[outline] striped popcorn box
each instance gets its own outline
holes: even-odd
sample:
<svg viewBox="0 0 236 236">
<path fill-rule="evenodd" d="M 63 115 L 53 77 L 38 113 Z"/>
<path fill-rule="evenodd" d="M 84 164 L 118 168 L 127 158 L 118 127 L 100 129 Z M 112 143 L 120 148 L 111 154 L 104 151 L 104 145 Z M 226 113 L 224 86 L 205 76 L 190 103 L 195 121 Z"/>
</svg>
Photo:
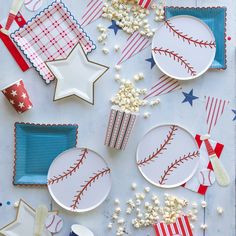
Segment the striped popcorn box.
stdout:
<svg viewBox="0 0 236 236">
<path fill-rule="evenodd" d="M 146 8 L 147 9 L 150 5 L 152 1 L 153 0 L 138 0 L 138 6 L 139 4 L 142 8 Z"/>
<path fill-rule="evenodd" d="M 193 236 L 192 230 L 190 225 L 189 220 L 187 216 L 182 216 L 178 218 L 177 218 L 176 222 L 171 224 L 165 224 L 164 222 L 160 222 L 154 225 L 154 229 L 156 234 L 156 236 Z"/>
<path fill-rule="evenodd" d="M 121 110 L 118 107 L 114 106 L 111 109 L 108 126 L 107 129 L 105 141 L 105 145 L 118 150 L 124 150 L 126 146 L 131 133 L 135 123 L 138 113 L 131 113 L 125 112 Z"/>
</svg>

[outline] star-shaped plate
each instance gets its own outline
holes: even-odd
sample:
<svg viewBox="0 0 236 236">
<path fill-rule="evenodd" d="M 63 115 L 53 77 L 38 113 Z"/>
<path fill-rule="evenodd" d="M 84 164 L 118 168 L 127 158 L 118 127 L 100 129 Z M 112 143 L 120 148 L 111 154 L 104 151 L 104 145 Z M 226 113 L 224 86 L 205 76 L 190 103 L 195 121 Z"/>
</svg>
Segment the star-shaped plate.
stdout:
<svg viewBox="0 0 236 236">
<path fill-rule="evenodd" d="M 109 67 L 89 60 L 85 52 L 79 42 L 74 48 L 66 59 L 55 60 L 46 62 L 46 64 L 50 70 L 55 76 L 57 80 L 56 88 L 55 90 L 54 101 L 57 100 L 74 95 L 82 99 L 91 104 L 94 104 L 94 85 L 97 80 L 109 69 Z"/>
<path fill-rule="evenodd" d="M 9 236 L 30 236 L 34 235 L 34 225 L 35 217 L 36 213 L 35 210 L 24 201 L 20 199 L 18 210 L 17 208 L 17 213 L 16 218 L 14 221 L 0 229 L 0 235 Z M 45 228 L 42 234 L 42 236 L 51 236 L 52 234 Z"/>
</svg>

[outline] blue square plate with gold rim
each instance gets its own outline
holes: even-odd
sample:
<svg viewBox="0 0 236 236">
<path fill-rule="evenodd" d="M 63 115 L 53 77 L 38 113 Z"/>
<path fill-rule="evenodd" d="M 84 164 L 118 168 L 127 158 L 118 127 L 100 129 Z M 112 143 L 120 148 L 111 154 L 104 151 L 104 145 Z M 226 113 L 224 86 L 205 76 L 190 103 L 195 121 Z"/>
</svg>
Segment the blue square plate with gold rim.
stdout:
<svg viewBox="0 0 236 236">
<path fill-rule="evenodd" d="M 215 69 L 225 69 L 227 68 L 226 57 L 226 11 L 227 11 L 226 7 L 165 7 L 165 19 L 168 19 L 175 16 L 182 15 L 188 15 L 199 18 L 200 19 L 206 23 L 212 31 L 215 37 L 216 43 L 216 54 L 213 63 L 210 68 Z"/>
<path fill-rule="evenodd" d="M 23 123 L 15 123 L 15 157 L 14 176 L 13 185 L 47 185 L 47 176 L 48 170 L 52 162 L 59 154 L 68 149 L 75 147 L 77 143 L 78 125 L 54 125 Z"/>
</svg>

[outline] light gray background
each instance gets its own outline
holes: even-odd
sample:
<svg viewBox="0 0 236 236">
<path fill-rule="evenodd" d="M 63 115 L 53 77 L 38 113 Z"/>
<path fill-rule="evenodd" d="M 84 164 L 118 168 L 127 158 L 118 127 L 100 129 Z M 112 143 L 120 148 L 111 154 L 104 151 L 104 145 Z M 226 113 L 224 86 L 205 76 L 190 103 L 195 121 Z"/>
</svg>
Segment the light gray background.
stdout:
<svg viewBox="0 0 236 236">
<path fill-rule="evenodd" d="M 156 108 L 143 109 L 141 113 L 149 109 L 153 115 L 147 121 L 140 117 L 127 148 L 124 152 L 112 151 L 107 149 L 103 144 L 110 106 L 109 100 L 119 87 L 113 79 L 115 72 L 113 68 L 119 58 L 118 54 L 111 53 L 105 57 L 101 52 L 102 46 L 97 43 L 97 49 L 89 58 L 108 65 L 112 68 L 95 85 L 95 106 L 90 105 L 77 98 L 69 98 L 57 102 L 53 102 L 55 83 L 48 85 L 44 83 L 35 70 L 31 69 L 25 73 L 20 70 L 0 41 L 0 89 L 20 78 L 24 80 L 34 105 L 32 110 L 21 115 L 16 114 L 2 94 L 0 98 L 0 106 L 1 110 L 0 121 L 0 201 L 3 205 L 0 209 L 0 228 L 15 218 L 15 208 L 6 205 L 7 199 L 13 203 L 21 197 L 34 207 L 43 203 L 49 207 L 52 201 L 46 188 L 36 188 L 14 187 L 12 183 L 14 146 L 13 131 L 14 122 L 18 121 L 42 123 L 79 123 L 79 146 L 85 146 L 95 150 L 103 156 L 112 168 L 113 186 L 109 198 L 99 208 L 84 214 L 71 214 L 61 209 L 53 203 L 53 208 L 58 209 L 64 220 L 65 225 L 63 229 L 58 235 L 69 236 L 70 226 L 74 223 L 83 224 L 91 228 L 96 236 L 115 235 L 115 233 L 108 232 L 106 228 L 113 210 L 113 199 L 117 197 L 124 201 L 133 195 L 130 186 L 133 181 L 137 182 L 140 191 L 146 186 L 150 186 L 153 192 L 159 194 L 161 199 L 165 191 L 190 200 L 200 202 L 204 197 L 182 188 L 163 190 L 150 185 L 141 175 L 135 165 L 135 153 L 137 145 L 144 134 L 153 126 L 163 123 L 176 123 L 185 127 L 194 134 L 206 132 L 204 105 L 204 95 L 217 96 L 231 100 L 231 104 L 227 108 L 225 113 L 212 133 L 212 138 L 225 144 L 222 160 L 230 175 L 232 181 L 230 186 L 226 188 L 220 187 L 216 184 L 207 191 L 206 199 L 208 206 L 205 212 L 199 208 L 198 220 L 195 224 L 195 235 L 218 236 L 222 235 L 229 236 L 235 236 L 235 188 L 234 184 L 235 168 L 235 124 L 232 120 L 233 116 L 231 109 L 236 109 L 235 100 L 235 11 L 236 4 L 234 0 L 176 0 L 172 1 L 168 0 L 166 5 L 189 6 L 227 6 L 227 35 L 231 36 L 232 40 L 227 42 L 227 51 L 228 69 L 222 72 L 218 71 L 212 71 L 208 72 L 198 79 L 183 83 L 183 91 L 188 92 L 194 87 L 194 94 L 202 99 L 195 100 L 193 108 L 187 103 L 181 103 L 184 98 L 181 91 L 161 96 L 161 104 Z M 138 84 L 149 89 L 161 74 L 157 67 L 150 71 L 150 64 L 144 61 L 150 57 L 150 47 L 122 65 L 122 76 L 129 78 L 139 72 L 143 72 L 147 78 Z M 66 5 L 78 19 L 89 0 L 79 0 L 73 1 L 65 0 Z M 109 39 L 106 46 L 112 51 L 114 44 L 124 45 L 127 35 L 120 31 L 115 38 L 113 31 L 109 31 Z M 85 28 L 95 42 L 97 37 L 96 24 L 101 23 L 109 27 L 110 21 L 101 19 Z M 11 1 L 0 0 L 0 21 L 5 23 L 4 19 L 7 15 Z M 141 236 L 154 235 L 154 231 L 151 227 L 139 232 L 127 227 L 129 235 Z M 221 218 L 217 215 L 216 208 L 219 204 L 224 208 L 225 213 Z M 199 226 L 205 220 L 209 227 L 204 235 Z M 25 17 L 30 18 L 35 14 L 23 8 L 22 12 Z M 48 5 L 51 1 L 44 0 L 44 6 Z"/>
</svg>

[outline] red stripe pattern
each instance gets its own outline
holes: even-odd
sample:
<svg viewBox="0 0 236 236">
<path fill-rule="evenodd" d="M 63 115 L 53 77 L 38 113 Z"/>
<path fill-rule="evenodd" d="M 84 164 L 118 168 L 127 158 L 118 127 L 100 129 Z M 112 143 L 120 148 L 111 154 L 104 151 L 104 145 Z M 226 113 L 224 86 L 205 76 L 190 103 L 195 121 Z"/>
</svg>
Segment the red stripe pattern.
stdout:
<svg viewBox="0 0 236 236">
<path fill-rule="evenodd" d="M 103 12 L 103 8 L 104 4 L 102 0 L 91 0 L 86 7 L 86 10 L 85 8 L 84 13 L 80 21 L 82 27 L 89 25 L 92 22 L 96 20 L 102 16 Z"/>
<path fill-rule="evenodd" d="M 149 98 L 158 96 L 164 94 L 170 93 L 170 92 L 178 90 L 182 88 L 180 82 L 177 80 L 173 79 L 166 75 L 162 75 L 158 81 L 148 92 L 144 99 L 148 99 Z"/>
<path fill-rule="evenodd" d="M 202 195 L 205 195 L 207 191 L 208 187 L 208 186 L 201 185 L 198 180 L 198 175 L 199 171 L 198 170 L 194 177 L 193 178 L 183 185 L 183 187 L 190 190 L 198 193 Z M 209 141 L 213 147 L 214 152 L 215 152 L 217 157 L 220 158 L 222 152 L 224 147 L 224 145 L 220 143 L 217 143 L 213 145 L 213 142 L 214 141 L 210 140 Z M 206 160 L 202 160 L 201 163 L 202 166 L 204 162 L 205 163 L 204 166 L 199 167 L 199 170 L 204 169 L 208 169 L 214 171 L 211 163 L 209 160 L 208 156 L 202 156 L 201 154 L 200 158 L 207 158 L 207 162 Z M 200 149 L 203 143 L 204 145 L 204 142 L 200 139 L 201 135 L 197 135 L 196 134 L 195 139 Z M 200 151 L 201 153 L 201 148 Z"/>
<path fill-rule="evenodd" d="M 30 60 L 33 65 L 47 83 L 48 83 L 54 79 L 54 76 L 46 66 L 45 61 L 51 61 L 57 59 L 62 59 L 66 58 L 76 44 L 80 42 L 83 48 L 87 53 L 92 51 L 95 47 L 95 46 L 88 36 L 78 24 L 71 14 L 64 5 L 64 4 L 59 1 L 56 1 L 51 5 L 30 21 L 22 28 L 21 28 L 11 35 L 14 40 Z"/>
<path fill-rule="evenodd" d="M 133 56 L 137 54 L 147 47 L 151 45 L 151 40 L 148 38 L 144 36 L 143 36 L 138 32 L 134 32 L 127 40 L 127 41 L 122 51 L 122 54 L 120 59 L 117 64 L 121 64 L 123 62 L 127 60 Z"/>
<path fill-rule="evenodd" d="M 124 150 L 128 142 L 129 137 L 134 126 L 136 118 L 136 115 L 130 113 L 126 113 L 112 108 L 111 111 L 109 119 L 108 127 L 107 129 L 105 141 L 105 145 L 119 150 Z"/>
<path fill-rule="evenodd" d="M 139 0 L 138 2 L 138 6 L 139 4 L 142 8 L 146 8 L 147 9 L 150 5 L 152 1 L 153 0 Z"/>
<path fill-rule="evenodd" d="M 164 222 L 160 222 L 154 225 L 154 229 L 156 234 L 156 236 L 175 236 L 173 235 L 180 236 L 193 236 L 192 230 L 190 225 L 189 220 L 187 216 L 182 216 L 178 218 L 177 218 L 176 222 L 172 224 L 165 224 Z"/>
<path fill-rule="evenodd" d="M 230 101 L 221 99 L 214 97 L 207 96 L 209 97 L 205 97 L 206 101 L 206 104 L 205 108 L 207 115 L 206 121 L 208 128 L 208 133 L 210 134 L 213 127 L 215 127 L 219 119 L 223 114 L 225 110 L 226 105 L 228 105 Z"/>
</svg>

